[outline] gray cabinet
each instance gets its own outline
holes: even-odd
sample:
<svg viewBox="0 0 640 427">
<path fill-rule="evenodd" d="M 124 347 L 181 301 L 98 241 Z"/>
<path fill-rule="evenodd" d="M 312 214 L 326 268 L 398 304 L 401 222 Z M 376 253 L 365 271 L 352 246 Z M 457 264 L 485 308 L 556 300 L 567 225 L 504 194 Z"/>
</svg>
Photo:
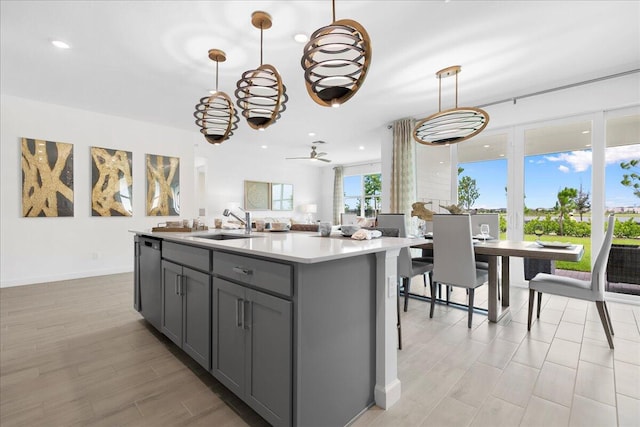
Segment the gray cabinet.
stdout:
<svg viewBox="0 0 640 427">
<path fill-rule="evenodd" d="M 292 302 L 216 277 L 213 280 L 213 302 L 212 333 L 213 337 L 212 374 L 273 425 L 291 425 L 292 406 Z"/>
<path fill-rule="evenodd" d="M 136 236 L 134 240 L 135 257 L 134 270 L 134 308 L 152 325 L 160 331 L 161 325 L 161 298 L 162 290 L 161 273 L 160 269 L 161 265 L 161 240 L 145 237 Z"/>
<path fill-rule="evenodd" d="M 211 364 L 211 275 L 166 260 L 162 260 L 162 294 L 161 331 L 195 360 L 209 371 Z"/>
</svg>

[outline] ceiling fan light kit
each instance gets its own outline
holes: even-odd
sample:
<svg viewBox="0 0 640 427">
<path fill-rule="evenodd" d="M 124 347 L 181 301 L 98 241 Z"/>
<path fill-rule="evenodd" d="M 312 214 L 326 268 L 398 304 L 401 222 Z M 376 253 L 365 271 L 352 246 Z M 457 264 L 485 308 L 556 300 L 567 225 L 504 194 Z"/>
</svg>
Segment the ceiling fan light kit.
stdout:
<svg viewBox="0 0 640 427">
<path fill-rule="evenodd" d="M 286 109 L 285 105 L 288 100 L 286 93 L 286 88 L 279 73 L 275 67 L 269 64 L 263 64 L 263 30 L 268 29 L 272 26 L 271 16 L 267 13 L 262 11 L 257 11 L 252 14 L 252 22 L 253 26 L 260 29 L 260 65 L 257 69 L 245 71 L 237 84 L 235 95 L 237 99 L 237 104 L 250 127 L 262 131 L 275 122 L 281 117 L 281 113 Z"/>
<path fill-rule="evenodd" d="M 333 10 L 333 23 L 315 31 L 304 48 L 301 64 L 304 71 L 305 85 L 310 96 L 318 105 L 337 107 L 353 97 L 365 80 L 371 60 L 371 42 L 368 34 L 362 25 L 353 20 L 346 19 L 335 21 L 335 0 L 332 0 Z"/>
<path fill-rule="evenodd" d="M 440 70 L 436 73 L 439 83 L 439 111 L 418 122 L 414 128 L 413 137 L 419 143 L 426 145 L 439 146 L 462 142 L 480 133 L 487 125 L 489 121 L 489 115 L 482 109 L 471 107 L 458 107 L 458 75 L 461 70 L 461 66 L 457 65 Z M 442 79 L 453 75 L 456 77 L 455 90 L 455 108 L 445 110 L 441 111 L 441 83 Z"/>
<path fill-rule="evenodd" d="M 231 99 L 226 93 L 218 90 L 218 63 L 226 61 L 226 56 L 223 51 L 216 49 L 211 49 L 208 53 L 209 58 L 216 63 L 216 78 L 215 91 L 208 96 L 201 98 L 195 109 L 194 115 L 196 125 L 200 127 L 200 131 L 208 142 L 215 145 L 219 144 L 226 140 L 233 135 L 233 131 L 237 129 L 238 117 Z"/>
</svg>

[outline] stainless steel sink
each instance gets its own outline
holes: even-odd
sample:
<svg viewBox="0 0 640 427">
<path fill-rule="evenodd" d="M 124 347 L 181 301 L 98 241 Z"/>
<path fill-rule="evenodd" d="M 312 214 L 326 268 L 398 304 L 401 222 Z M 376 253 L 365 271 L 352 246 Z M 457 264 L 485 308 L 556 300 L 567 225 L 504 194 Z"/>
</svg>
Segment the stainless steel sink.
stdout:
<svg viewBox="0 0 640 427">
<path fill-rule="evenodd" d="M 200 235 L 192 236 L 194 237 L 213 240 L 228 240 L 241 239 L 245 239 L 253 237 L 254 236 L 249 235 L 231 234 L 223 234 L 217 233 L 219 234 L 214 234 Z"/>
</svg>

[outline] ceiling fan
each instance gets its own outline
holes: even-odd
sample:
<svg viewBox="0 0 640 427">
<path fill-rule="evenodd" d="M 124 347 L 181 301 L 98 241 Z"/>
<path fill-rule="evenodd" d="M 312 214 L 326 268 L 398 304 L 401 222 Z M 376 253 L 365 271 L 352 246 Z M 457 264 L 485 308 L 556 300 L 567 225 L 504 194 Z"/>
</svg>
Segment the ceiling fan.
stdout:
<svg viewBox="0 0 640 427">
<path fill-rule="evenodd" d="M 331 162 L 331 160 L 322 158 L 322 157 L 327 155 L 327 153 L 323 152 L 318 153 L 316 150 L 317 147 L 314 145 L 311 146 L 312 149 L 309 156 L 307 157 L 290 157 L 285 159 L 304 159 L 314 161 L 318 160 L 324 162 Z"/>
</svg>

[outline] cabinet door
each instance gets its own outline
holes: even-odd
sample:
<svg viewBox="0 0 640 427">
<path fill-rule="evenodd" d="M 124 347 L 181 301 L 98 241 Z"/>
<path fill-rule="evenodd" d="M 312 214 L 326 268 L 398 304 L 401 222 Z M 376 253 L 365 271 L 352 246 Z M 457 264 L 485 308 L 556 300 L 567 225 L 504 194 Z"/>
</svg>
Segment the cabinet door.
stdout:
<svg viewBox="0 0 640 427">
<path fill-rule="evenodd" d="M 222 279 L 214 277 L 213 282 L 212 327 L 212 374 L 239 397 L 244 396 L 244 371 L 245 367 L 244 362 L 245 333 L 242 318 L 244 307 L 245 288 Z"/>
<path fill-rule="evenodd" d="M 182 273 L 182 266 L 162 260 L 162 293 L 161 328 L 162 332 L 178 346 L 182 346 L 182 297 L 179 293 L 180 284 Z"/>
<path fill-rule="evenodd" d="M 183 267 L 183 287 L 182 292 L 183 304 L 183 350 L 206 369 L 210 371 L 211 326 L 210 311 L 211 303 L 211 276 L 185 267 Z"/>
<path fill-rule="evenodd" d="M 245 398 L 248 404 L 274 426 L 291 424 L 292 411 L 291 407 L 292 397 L 292 302 L 253 290 L 246 290 L 247 297 L 245 321 L 247 329 L 246 366 L 247 372 Z"/>
</svg>

